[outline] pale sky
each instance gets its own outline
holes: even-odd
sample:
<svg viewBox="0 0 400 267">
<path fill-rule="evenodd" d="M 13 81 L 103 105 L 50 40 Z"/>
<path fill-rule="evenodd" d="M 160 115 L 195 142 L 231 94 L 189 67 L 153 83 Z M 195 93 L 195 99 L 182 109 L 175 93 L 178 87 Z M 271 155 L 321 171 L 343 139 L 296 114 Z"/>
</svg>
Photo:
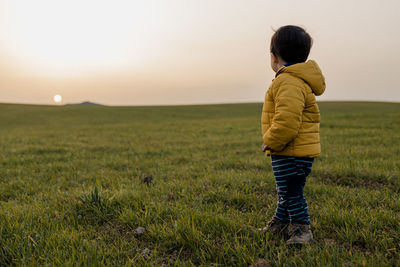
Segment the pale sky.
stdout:
<svg viewBox="0 0 400 267">
<path fill-rule="evenodd" d="M 287 0 L 283 1 L 251 0 L 71 0 L 0 0 L 0 103 L 54 104 L 53 95 L 63 95 L 63 104 L 90 101 L 108 105 L 154 105 L 253 102 L 261 102 L 274 74 L 269 65 L 269 42 L 274 30 L 288 23 L 305 27 L 315 41 L 309 58 L 317 61 L 326 77 L 327 91 L 318 100 L 364 100 L 400 102 L 400 1 L 394 0 L 371 1 L 329 0 Z"/>
</svg>

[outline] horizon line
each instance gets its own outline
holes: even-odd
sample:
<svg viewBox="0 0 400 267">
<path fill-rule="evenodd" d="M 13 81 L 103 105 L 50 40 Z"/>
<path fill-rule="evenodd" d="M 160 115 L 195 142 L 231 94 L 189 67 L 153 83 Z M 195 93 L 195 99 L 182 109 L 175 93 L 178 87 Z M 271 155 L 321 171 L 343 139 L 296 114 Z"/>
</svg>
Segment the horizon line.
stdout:
<svg viewBox="0 0 400 267">
<path fill-rule="evenodd" d="M 172 106 L 170 107 L 177 106 L 197 106 L 218 105 L 224 105 L 247 104 L 261 104 L 264 102 L 253 101 L 247 102 L 249 101 L 241 102 L 220 102 L 200 103 L 178 104 L 159 104 L 127 105 L 114 105 L 102 104 L 97 102 L 87 101 L 84 101 L 76 103 L 54 104 L 43 104 L 29 103 L 7 102 L 0 102 L 0 105 L 15 105 L 38 106 L 58 107 L 75 106 L 92 106 L 115 107 L 165 107 Z M 336 103 L 342 103 L 340 102 L 347 103 L 351 102 L 360 103 L 381 103 L 396 104 L 400 104 L 400 101 L 371 100 L 354 100 L 350 99 L 348 100 L 320 100 L 316 102 L 318 103 L 322 102 L 326 103 L 330 102 L 331 103 L 335 102 Z M 88 103 L 86 105 L 83 103 Z"/>
</svg>

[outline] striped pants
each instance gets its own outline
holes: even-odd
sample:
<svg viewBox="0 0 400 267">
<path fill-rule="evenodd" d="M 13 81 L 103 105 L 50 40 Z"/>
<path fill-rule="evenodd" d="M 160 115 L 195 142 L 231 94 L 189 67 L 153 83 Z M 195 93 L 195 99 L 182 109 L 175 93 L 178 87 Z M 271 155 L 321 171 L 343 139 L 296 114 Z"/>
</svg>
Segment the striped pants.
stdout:
<svg viewBox="0 0 400 267">
<path fill-rule="evenodd" d="M 278 202 L 275 217 L 281 221 L 287 223 L 293 223 L 310 224 L 307 203 L 304 196 L 304 188 L 307 176 L 310 174 L 314 158 L 294 157 L 272 155 L 272 167 L 276 182 L 276 186 L 278 195 Z"/>
</svg>

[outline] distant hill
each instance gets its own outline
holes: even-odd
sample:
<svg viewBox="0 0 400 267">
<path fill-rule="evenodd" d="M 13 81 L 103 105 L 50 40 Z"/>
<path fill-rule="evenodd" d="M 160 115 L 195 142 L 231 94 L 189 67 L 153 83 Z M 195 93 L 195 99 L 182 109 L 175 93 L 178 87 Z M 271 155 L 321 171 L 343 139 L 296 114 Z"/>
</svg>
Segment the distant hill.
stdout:
<svg viewBox="0 0 400 267">
<path fill-rule="evenodd" d="M 80 103 L 74 104 L 69 104 L 71 105 L 75 105 L 90 106 L 102 106 L 101 104 L 95 103 L 89 101 L 85 101 Z"/>
</svg>

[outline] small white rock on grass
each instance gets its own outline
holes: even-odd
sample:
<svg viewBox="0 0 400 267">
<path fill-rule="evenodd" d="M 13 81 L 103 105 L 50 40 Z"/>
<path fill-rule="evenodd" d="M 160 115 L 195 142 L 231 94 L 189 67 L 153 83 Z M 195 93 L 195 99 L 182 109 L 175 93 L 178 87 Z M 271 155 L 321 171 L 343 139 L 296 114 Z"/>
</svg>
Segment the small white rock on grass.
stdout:
<svg viewBox="0 0 400 267">
<path fill-rule="evenodd" d="M 137 228 L 136 228 L 133 232 L 138 235 L 141 235 L 145 233 L 146 231 L 147 230 L 143 227 L 139 227 Z"/>
</svg>

